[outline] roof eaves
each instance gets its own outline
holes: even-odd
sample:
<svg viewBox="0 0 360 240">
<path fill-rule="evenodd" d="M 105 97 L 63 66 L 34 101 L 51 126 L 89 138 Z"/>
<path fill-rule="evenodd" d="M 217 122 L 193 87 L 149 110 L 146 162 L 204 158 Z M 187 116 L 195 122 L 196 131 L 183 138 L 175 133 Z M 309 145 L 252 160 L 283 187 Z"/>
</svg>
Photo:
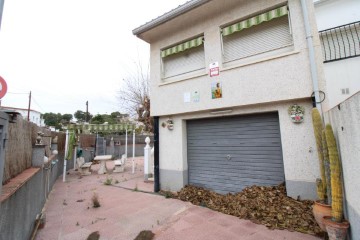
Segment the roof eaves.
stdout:
<svg viewBox="0 0 360 240">
<path fill-rule="evenodd" d="M 143 33 L 162 24 L 183 14 L 200 6 L 212 0 L 191 0 L 164 14 L 136 28 L 132 31 L 134 35 L 138 36 L 138 35 Z"/>
</svg>

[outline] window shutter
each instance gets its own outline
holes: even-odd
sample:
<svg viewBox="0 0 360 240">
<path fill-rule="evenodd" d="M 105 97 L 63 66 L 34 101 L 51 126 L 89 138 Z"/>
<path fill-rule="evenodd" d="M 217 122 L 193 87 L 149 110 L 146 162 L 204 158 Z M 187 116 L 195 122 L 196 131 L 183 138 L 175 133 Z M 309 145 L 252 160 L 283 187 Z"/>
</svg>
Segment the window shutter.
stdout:
<svg viewBox="0 0 360 240">
<path fill-rule="evenodd" d="M 260 24 L 223 37 L 223 46 L 224 62 L 228 62 L 262 53 L 263 53 L 289 46 L 293 44 L 292 37 L 290 31 L 288 17 L 289 16 L 285 15 L 280 17 Z"/>
<path fill-rule="evenodd" d="M 167 78 L 187 73 L 205 68 L 205 58 L 204 49 L 203 45 L 197 47 L 189 49 L 185 51 L 162 58 L 163 62 L 163 78 Z"/>
</svg>

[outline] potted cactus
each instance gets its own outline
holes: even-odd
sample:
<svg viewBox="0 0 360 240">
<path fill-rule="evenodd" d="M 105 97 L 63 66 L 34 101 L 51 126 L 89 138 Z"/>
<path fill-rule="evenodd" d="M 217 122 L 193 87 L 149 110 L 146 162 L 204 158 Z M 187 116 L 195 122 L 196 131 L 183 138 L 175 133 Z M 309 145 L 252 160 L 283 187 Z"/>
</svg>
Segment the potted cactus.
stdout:
<svg viewBox="0 0 360 240">
<path fill-rule="evenodd" d="M 318 155 L 320 170 L 320 176 L 322 177 L 316 180 L 318 200 L 314 202 L 313 212 L 315 219 L 322 230 L 326 231 L 325 225 L 323 223 L 323 216 L 331 216 L 331 192 L 330 171 L 330 167 L 328 155 L 327 145 L 326 143 L 325 132 L 323 128 L 323 123 L 319 112 L 317 108 L 312 108 L 312 116 L 314 132 L 316 143 Z"/>
<path fill-rule="evenodd" d="M 330 240 L 341 240 L 346 238 L 347 230 L 350 226 L 349 222 L 343 219 L 343 197 L 342 186 L 341 165 L 337 148 L 335 139 L 331 125 L 327 123 L 325 131 L 327 145 L 329 154 L 331 174 L 332 203 L 332 209 L 331 216 L 324 216 L 323 221 L 326 227 Z"/>
</svg>

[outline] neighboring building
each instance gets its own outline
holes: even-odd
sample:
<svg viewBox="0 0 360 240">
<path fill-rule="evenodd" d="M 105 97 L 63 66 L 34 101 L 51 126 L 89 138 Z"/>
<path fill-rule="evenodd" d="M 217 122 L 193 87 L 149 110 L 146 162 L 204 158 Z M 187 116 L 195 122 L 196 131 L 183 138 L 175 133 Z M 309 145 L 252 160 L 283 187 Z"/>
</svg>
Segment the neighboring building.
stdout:
<svg viewBox="0 0 360 240">
<path fill-rule="evenodd" d="M 133 30 L 134 35 L 149 43 L 151 51 L 150 61 L 151 114 L 160 125 L 159 136 L 160 188 L 175 191 L 188 184 L 206 187 L 221 193 L 241 191 L 245 187 L 251 185 L 275 185 L 286 181 L 288 196 L 310 199 L 316 198 L 315 180 L 319 176 L 318 161 L 311 117 L 313 84 L 301 0 L 248 1 L 234 0 L 193 0 Z M 318 68 L 319 89 L 325 92 L 320 43 L 317 32 L 314 14 L 314 7 L 311 1 L 306 1 L 315 49 L 315 62 Z M 289 107 L 297 104 L 305 109 L 303 122 L 294 124 L 288 112 Z"/>
<path fill-rule="evenodd" d="M 360 0 L 318 0 L 314 1 L 316 18 L 321 41 L 324 65 L 324 69 L 328 95 L 327 96 L 329 103 L 329 108 L 333 108 L 346 99 L 360 91 L 360 15 Z"/>
<path fill-rule="evenodd" d="M 359 176 L 360 164 L 359 158 L 360 150 L 360 131 L 359 127 L 360 117 L 360 25 L 360 0 L 321 0 L 315 2 L 315 10 L 318 28 L 322 45 L 324 68 L 330 110 L 325 113 L 325 120 L 332 124 L 337 141 L 339 151 L 341 158 L 344 186 L 343 190 L 344 202 L 344 210 L 345 218 L 349 220 L 351 226 L 349 239 L 360 239 L 360 192 L 358 188 L 360 181 L 360 174 Z"/>
<path fill-rule="evenodd" d="M 34 123 L 41 127 L 44 126 L 45 126 L 44 119 L 41 118 L 41 112 L 39 112 L 35 110 L 30 109 L 29 117 L 29 121 Z M 21 114 L 23 118 L 23 119 L 27 120 L 28 116 L 28 109 L 19 108 L 2 106 L 0 108 L 2 110 L 10 110 L 15 111 Z"/>
</svg>

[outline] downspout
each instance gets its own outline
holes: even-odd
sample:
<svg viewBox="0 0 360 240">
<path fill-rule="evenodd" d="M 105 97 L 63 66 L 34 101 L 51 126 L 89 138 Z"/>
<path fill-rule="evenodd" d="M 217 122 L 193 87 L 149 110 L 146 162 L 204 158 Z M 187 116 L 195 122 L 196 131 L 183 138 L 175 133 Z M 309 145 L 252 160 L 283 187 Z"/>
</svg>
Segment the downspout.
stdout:
<svg viewBox="0 0 360 240">
<path fill-rule="evenodd" d="M 154 118 L 154 192 L 159 192 L 160 190 L 159 171 L 159 118 L 160 117 L 156 116 Z"/>
<path fill-rule="evenodd" d="M 316 107 L 317 107 L 321 115 L 323 115 L 322 107 L 320 102 L 319 87 L 318 79 L 317 70 L 315 59 L 312 30 L 309 21 L 308 10 L 306 4 L 307 0 L 301 0 L 302 9 L 306 34 L 307 43 L 308 47 L 310 64 L 311 75 L 313 86 L 313 91 L 314 91 Z"/>
</svg>

